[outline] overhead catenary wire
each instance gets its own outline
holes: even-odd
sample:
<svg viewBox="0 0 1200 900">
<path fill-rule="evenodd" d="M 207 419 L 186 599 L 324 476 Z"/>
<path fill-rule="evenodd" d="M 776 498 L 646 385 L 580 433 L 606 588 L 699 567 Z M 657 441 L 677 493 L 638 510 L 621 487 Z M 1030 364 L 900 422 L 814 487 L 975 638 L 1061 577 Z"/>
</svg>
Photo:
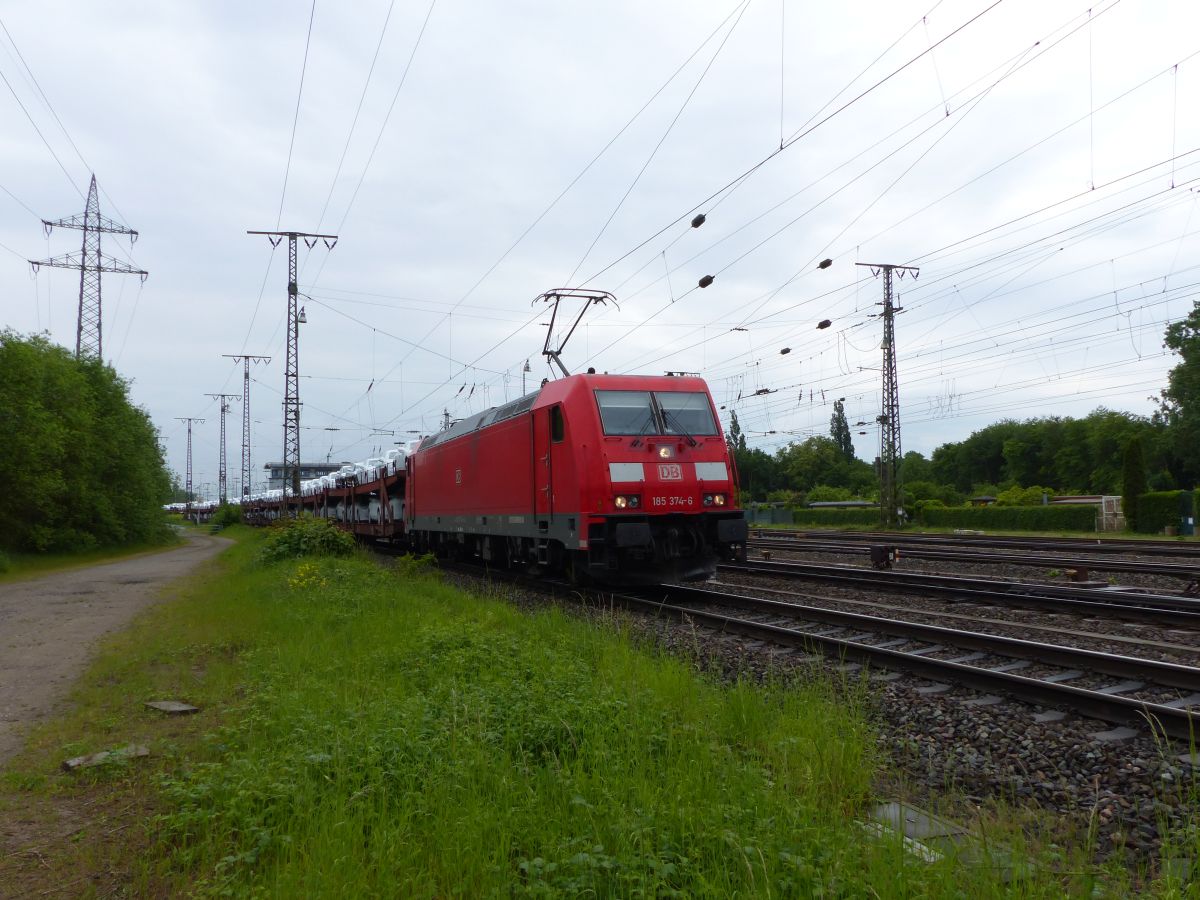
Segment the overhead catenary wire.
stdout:
<svg viewBox="0 0 1200 900">
<path fill-rule="evenodd" d="M 975 107 L 970 104 L 975 104 L 984 97 L 998 84 L 1035 59 L 1041 56 L 1070 36 L 1080 30 L 1090 20 L 1090 16 L 1089 19 L 1068 30 L 1063 34 L 1059 35 L 1053 42 L 1043 47 L 1036 55 L 1025 61 L 1025 57 L 1029 55 L 1033 49 L 1042 45 L 1044 41 L 1039 41 L 1027 48 L 1019 54 L 1008 61 L 1008 70 L 998 79 L 990 84 L 959 107 L 960 110 L 966 108 L 968 112 Z M 733 261 L 735 263 L 746 257 L 752 252 L 762 247 L 771 239 L 780 235 L 788 228 L 794 225 L 807 215 L 835 196 L 847 187 L 884 162 L 900 150 L 914 142 L 923 134 L 941 125 L 946 119 L 939 119 L 928 126 L 917 135 L 914 136 L 904 143 L 901 147 L 895 148 L 865 171 L 860 173 L 836 191 L 828 195 L 820 201 L 812 206 L 799 216 L 795 217 L 783 226 L 742 254 Z M 801 274 L 806 271 L 811 263 L 811 261 L 803 266 L 774 290 L 763 295 L 754 301 L 755 309 L 759 309 L 763 304 L 767 302 L 793 281 Z M 656 310 L 632 328 L 623 336 L 618 341 L 622 340 L 635 330 L 642 327 L 651 321 L 668 308 L 665 306 Z M 1154 80 L 1157 76 L 1153 76 L 1124 94 L 1109 103 L 1122 99 L 1134 90 L 1147 84 Z M 1098 14 L 1102 14 L 1109 11 L 1118 4 L 1121 0 L 1114 0 Z M 811 256 L 813 260 L 824 256 L 828 249 L 829 244 L 826 247 Z M 722 242 L 738 232 L 742 228 L 738 228 L 731 234 L 715 242 L 718 244 Z M 717 270 L 717 275 L 729 268 L 734 263 L 730 263 Z M 826 174 L 831 174 L 836 171 L 845 166 L 849 161 L 848 160 Z M 999 165 L 1007 164 L 1022 154 L 1017 154 L 1017 156 L 1012 157 Z M 611 343 L 600 352 L 605 352 L 617 343 L 617 341 Z M 703 253 L 708 251 L 706 250 L 694 256 L 686 262 L 690 262 L 699 257 Z M 794 198 L 808 188 L 805 188 L 789 197 L 788 200 Z M 883 143 L 887 138 L 877 141 L 870 149 Z M 697 289 L 694 285 L 690 290 L 681 296 L 686 296 Z M 772 210 L 782 206 L 785 201 L 778 203 L 770 209 Z M 1063 30 L 1066 26 L 1061 26 L 1055 30 L 1055 34 Z M 907 125 L 896 130 L 893 134 L 899 134 Z M 1033 146 L 1037 146 L 1050 138 L 1045 138 Z M 752 220 L 752 222 L 766 214 L 764 213 Z M 935 204 L 932 203 L 923 208 L 927 209 Z M 995 166 L 992 171 L 1001 166 Z M 911 121 L 916 122 L 920 117 Z M 818 182 L 823 179 L 818 179 L 814 184 Z M 951 192 L 948 196 L 952 195 L 955 192 Z M 971 181 L 978 180 L 979 175 L 977 178 Z M 893 225 L 888 228 L 897 227 Z M 857 155 L 854 159 L 858 159 Z"/>
<path fill-rule="evenodd" d="M 286 199 L 288 183 L 303 93 L 313 26 L 315 15 L 316 0 L 312 0 L 307 30 L 302 64 L 286 163 L 276 224 L 276 231 L 280 228 L 284 204 Z"/>
<path fill-rule="evenodd" d="M 457 347 L 459 343 L 460 345 L 460 341 L 457 340 L 457 334 L 458 330 L 456 328 L 456 345 Z M 776 317 L 775 321 L 776 320 L 783 318 L 785 317 Z M 1184 229 L 1184 234 L 1188 233 L 1187 232 L 1187 229 Z M 793 316 L 792 318 L 797 318 Z M 1174 156 L 1174 154 L 1171 155 Z M 674 325 L 674 323 L 671 324 Z M 989 288 L 984 288 L 987 289 Z M 956 269 L 956 266 L 955 267 Z M 1124 304 L 1123 305 L 1124 307 Z"/>
<path fill-rule="evenodd" d="M 639 182 L 680 119 L 742 19 L 752 0 L 745 0 L 736 18 L 714 52 L 674 116 L 625 191 L 621 196 L 578 262 L 563 284 L 574 285 L 575 276 Z"/>
<path fill-rule="evenodd" d="M 995 1 L 932 44 L 930 48 L 919 53 L 816 122 L 798 132 L 781 147 L 765 157 L 746 171 L 672 222 L 602 269 L 584 283 L 590 283 L 606 271 L 660 235 L 668 228 L 689 217 L 705 204 L 745 178 L 783 151 L 792 146 L 871 93 L 930 52 L 967 28 L 1000 4 L 1003 0 Z M 495 344 L 476 360 L 481 359 L 521 330 L 518 329 Z M 447 378 L 447 385 L 462 373 L 456 373 Z M 437 391 L 433 391 L 416 403 L 420 403 Z M 409 411 L 405 409 L 397 418 Z"/>
<path fill-rule="evenodd" d="M 618 130 L 551 201 L 451 307 L 446 316 L 451 315 L 479 288 L 560 202 L 675 80 L 739 10 L 744 9 L 746 0 L 740 0 L 726 16 Z M 422 339 L 423 344 L 441 324 L 440 320 L 432 326 Z M 411 354 L 411 350 L 397 362 L 389 374 L 404 363 Z M 526 325 L 532 324 L 541 312 L 526 320 Z"/>
</svg>

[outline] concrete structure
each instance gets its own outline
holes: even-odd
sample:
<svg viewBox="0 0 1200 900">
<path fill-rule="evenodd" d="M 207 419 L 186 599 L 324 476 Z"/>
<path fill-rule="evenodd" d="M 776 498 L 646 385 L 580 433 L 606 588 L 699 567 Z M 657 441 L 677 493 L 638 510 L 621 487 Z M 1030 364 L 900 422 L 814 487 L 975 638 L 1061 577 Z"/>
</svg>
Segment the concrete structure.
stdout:
<svg viewBox="0 0 1200 900">
<path fill-rule="evenodd" d="M 338 471 L 346 463 L 340 462 L 334 463 L 330 462 L 314 463 L 300 463 L 300 477 L 302 481 L 321 477 Z M 268 490 L 278 490 L 283 488 L 284 480 L 284 462 L 269 462 L 264 467 L 267 473 L 268 485 Z"/>
</svg>

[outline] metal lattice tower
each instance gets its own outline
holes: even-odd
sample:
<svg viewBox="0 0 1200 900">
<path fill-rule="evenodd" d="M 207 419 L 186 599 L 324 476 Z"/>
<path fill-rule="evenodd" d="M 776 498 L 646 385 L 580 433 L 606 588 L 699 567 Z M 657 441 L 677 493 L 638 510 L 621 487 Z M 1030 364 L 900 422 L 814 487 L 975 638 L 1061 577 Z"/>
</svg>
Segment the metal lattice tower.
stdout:
<svg viewBox="0 0 1200 900">
<path fill-rule="evenodd" d="M 118 261 L 102 253 L 100 237 L 102 233 L 126 234 L 131 236 L 131 244 L 136 241 L 138 233 L 102 215 L 99 209 L 96 180 L 93 173 L 84 213 L 54 221 L 42 220 L 47 237 L 54 227 L 83 230 L 82 246 L 79 254 L 72 253 L 39 261 L 29 260 L 35 273 L 42 266 L 78 269 L 80 273 L 80 284 L 76 356 L 90 355 L 102 360 L 102 337 L 101 272 L 108 272 L 139 275 L 144 282 L 149 273 Z"/>
<path fill-rule="evenodd" d="M 185 483 L 186 505 L 186 512 L 190 515 L 192 500 L 193 469 L 192 460 L 192 423 L 205 423 L 206 419 L 191 417 L 176 417 L 178 421 L 187 422 L 186 479 Z"/>
<path fill-rule="evenodd" d="M 902 496 L 900 478 L 901 442 L 898 383 L 894 328 L 894 314 L 901 309 L 893 304 L 893 271 L 901 278 L 910 273 L 914 279 L 919 275 L 919 268 L 902 265 L 858 263 L 869 268 L 874 276 L 883 275 L 884 298 L 882 303 L 884 331 L 881 347 L 883 352 L 883 382 L 882 411 L 877 420 L 880 426 L 880 496 L 881 520 L 884 527 L 895 528 L 899 523 Z"/>
<path fill-rule="evenodd" d="M 240 495 L 244 502 L 248 501 L 251 491 L 251 459 L 250 438 L 251 428 L 249 394 L 250 388 L 250 366 L 252 361 L 256 364 L 260 362 L 269 363 L 271 358 L 267 356 L 255 355 L 244 355 L 224 354 L 224 356 L 244 362 L 243 411 L 243 419 L 241 465 L 241 490 Z"/>
<path fill-rule="evenodd" d="M 271 231 L 248 231 L 247 233 L 267 236 L 273 247 L 277 247 L 284 237 L 288 238 L 288 319 L 285 386 L 283 406 L 284 418 L 283 485 L 284 508 L 290 510 L 289 496 L 298 496 L 300 492 L 300 412 L 298 360 L 298 344 L 299 324 L 306 321 L 303 308 L 298 308 L 296 245 L 297 238 L 302 238 L 308 248 L 312 249 L 318 240 L 322 240 L 330 251 L 337 244 L 337 235 Z"/>
<path fill-rule="evenodd" d="M 226 430 L 225 417 L 230 408 L 230 401 L 240 399 L 238 395 L 219 393 L 207 395 L 220 402 L 220 437 L 219 460 L 218 491 L 220 504 L 224 505 L 227 501 L 227 467 L 226 444 Z"/>
</svg>

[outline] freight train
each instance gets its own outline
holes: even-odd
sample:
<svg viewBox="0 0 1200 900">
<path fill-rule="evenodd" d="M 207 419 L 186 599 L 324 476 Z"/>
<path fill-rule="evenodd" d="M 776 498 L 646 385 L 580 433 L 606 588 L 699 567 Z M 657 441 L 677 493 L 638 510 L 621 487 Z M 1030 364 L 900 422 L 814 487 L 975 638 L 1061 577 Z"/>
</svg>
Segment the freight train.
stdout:
<svg viewBox="0 0 1200 900">
<path fill-rule="evenodd" d="M 478 560 L 494 566 L 534 568 L 607 584 L 645 584 L 673 580 L 702 580 L 712 575 L 721 559 L 744 558 L 748 526 L 738 505 L 736 473 L 707 387 L 700 377 L 607 375 L 589 372 L 546 382 L 533 393 L 453 423 L 449 428 L 389 453 L 303 484 L 285 511 L 282 491 L 252 495 L 242 510 L 247 521 L 265 523 L 300 510 L 333 520 L 359 536 L 445 557 Z"/>
</svg>

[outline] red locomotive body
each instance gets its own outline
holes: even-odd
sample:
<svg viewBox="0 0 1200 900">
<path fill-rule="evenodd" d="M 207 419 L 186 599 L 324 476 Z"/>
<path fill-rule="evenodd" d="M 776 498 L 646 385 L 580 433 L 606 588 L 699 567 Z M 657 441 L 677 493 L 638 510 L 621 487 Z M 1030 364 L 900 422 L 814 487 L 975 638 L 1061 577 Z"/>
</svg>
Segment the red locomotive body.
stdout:
<svg viewBox="0 0 1200 900">
<path fill-rule="evenodd" d="M 696 580 L 714 574 L 717 560 L 743 554 L 748 527 L 737 505 L 733 465 L 704 380 L 695 377 L 586 375 L 551 381 L 535 393 L 455 423 L 451 428 L 424 440 L 408 461 L 405 512 L 409 535 L 415 549 L 474 556 L 500 564 L 533 563 L 610 582 L 643 583 L 671 579 Z"/>
</svg>

